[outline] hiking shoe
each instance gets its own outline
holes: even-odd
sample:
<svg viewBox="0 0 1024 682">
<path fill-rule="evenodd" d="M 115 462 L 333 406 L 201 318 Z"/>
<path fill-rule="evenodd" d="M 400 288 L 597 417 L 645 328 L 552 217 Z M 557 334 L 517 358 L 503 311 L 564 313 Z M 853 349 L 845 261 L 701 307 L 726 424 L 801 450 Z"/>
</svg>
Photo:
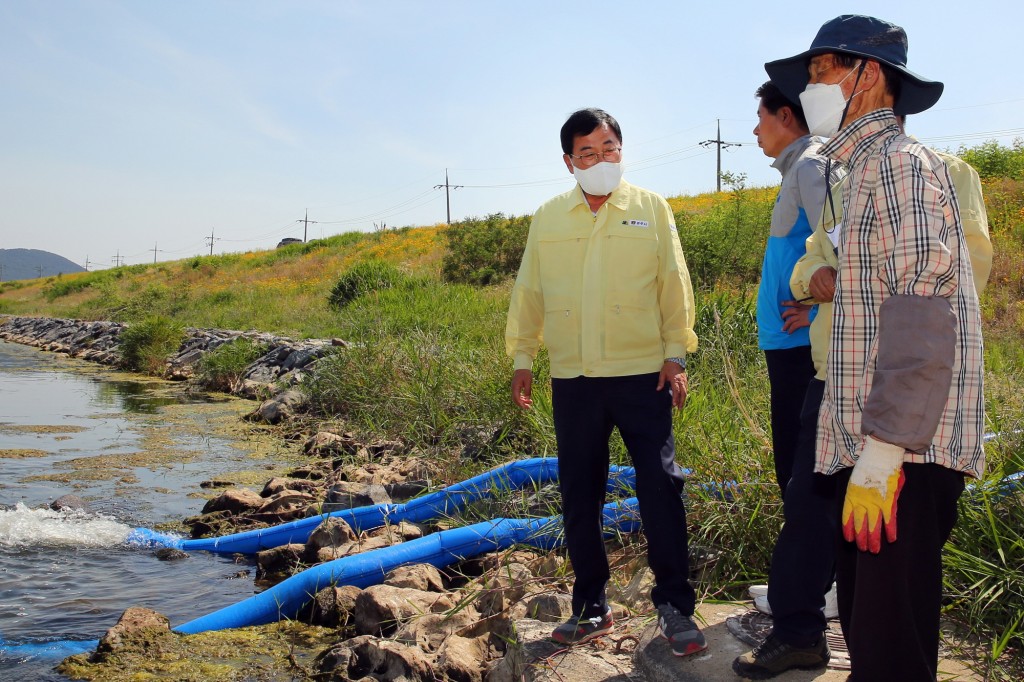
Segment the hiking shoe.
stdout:
<svg viewBox="0 0 1024 682">
<path fill-rule="evenodd" d="M 569 645 L 579 644 L 608 633 L 612 630 L 614 623 L 610 609 L 600 616 L 588 618 L 581 616 L 574 616 L 554 630 L 549 638 L 560 644 Z"/>
<path fill-rule="evenodd" d="M 782 642 L 771 632 L 763 643 L 750 652 L 736 658 L 732 665 L 734 672 L 742 677 L 756 680 L 769 679 L 787 670 L 794 669 L 813 670 L 827 667 L 831 653 L 824 635 L 815 646 L 801 648 Z"/>
<path fill-rule="evenodd" d="M 658 605 L 658 622 L 662 635 L 668 640 L 674 656 L 688 656 L 707 649 L 707 645 L 704 635 L 690 616 L 683 615 L 678 609 L 669 604 Z"/>
</svg>

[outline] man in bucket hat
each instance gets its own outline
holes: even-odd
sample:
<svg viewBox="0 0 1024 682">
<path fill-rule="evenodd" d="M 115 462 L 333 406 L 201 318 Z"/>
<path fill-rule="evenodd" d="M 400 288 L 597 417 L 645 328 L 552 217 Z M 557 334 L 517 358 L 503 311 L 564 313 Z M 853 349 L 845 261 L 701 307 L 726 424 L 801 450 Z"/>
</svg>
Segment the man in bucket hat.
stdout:
<svg viewBox="0 0 1024 682">
<path fill-rule="evenodd" d="M 816 471 L 836 477 L 842 536 L 837 556 L 838 606 L 855 682 L 936 680 L 941 592 L 941 549 L 954 524 L 965 475 L 980 477 L 984 463 L 981 323 L 976 292 L 953 184 L 944 162 L 930 150 L 901 133 L 895 116 L 924 112 L 939 99 L 943 85 L 907 70 L 907 37 L 902 28 L 871 17 L 844 15 L 823 24 L 807 52 L 766 64 L 768 74 L 788 96 L 800 98 L 811 132 L 831 138 L 819 153 L 846 166 L 849 174 L 843 194 L 832 332 L 824 395 L 818 423 Z M 741 670 L 749 677 L 771 677 L 775 671 Z"/>
</svg>

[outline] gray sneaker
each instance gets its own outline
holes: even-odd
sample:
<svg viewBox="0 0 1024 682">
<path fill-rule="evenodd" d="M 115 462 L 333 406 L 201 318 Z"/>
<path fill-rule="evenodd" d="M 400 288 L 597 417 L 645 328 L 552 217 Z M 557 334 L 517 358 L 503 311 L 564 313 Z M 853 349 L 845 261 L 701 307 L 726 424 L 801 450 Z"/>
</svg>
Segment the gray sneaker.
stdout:
<svg viewBox="0 0 1024 682">
<path fill-rule="evenodd" d="M 658 622 L 662 635 L 668 640 L 674 655 L 679 656 L 688 656 L 707 649 L 707 645 L 704 635 L 690 616 L 683 615 L 678 609 L 670 604 L 660 604 L 658 608 Z"/>
<path fill-rule="evenodd" d="M 807 648 L 793 646 L 777 639 L 774 633 L 770 633 L 763 643 L 751 651 L 735 659 L 732 666 L 734 672 L 742 677 L 757 680 L 769 679 L 787 670 L 798 669 L 811 670 L 825 668 L 829 661 L 831 653 L 824 634 L 816 645 Z"/>
<path fill-rule="evenodd" d="M 553 631 L 550 639 L 560 644 L 568 645 L 579 644 L 608 633 L 612 630 L 614 622 L 609 608 L 603 615 L 589 618 L 574 616 Z"/>
</svg>

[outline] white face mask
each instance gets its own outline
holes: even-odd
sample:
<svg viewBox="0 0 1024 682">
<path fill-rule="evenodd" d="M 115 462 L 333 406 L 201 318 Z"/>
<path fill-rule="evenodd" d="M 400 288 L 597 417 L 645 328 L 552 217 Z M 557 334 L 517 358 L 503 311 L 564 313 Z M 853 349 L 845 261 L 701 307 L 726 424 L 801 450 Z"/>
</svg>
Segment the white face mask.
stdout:
<svg viewBox="0 0 1024 682">
<path fill-rule="evenodd" d="M 799 97 L 808 126 L 809 132 L 813 135 L 830 138 L 836 135 L 842 122 L 842 118 L 848 102 L 842 93 L 841 83 L 854 72 L 856 65 L 838 84 L 808 84 Z"/>
<path fill-rule="evenodd" d="M 618 187 L 622 179 L 623 171 L 621 162 L 614 163 L 602 161 L 589 168 L 583 169 L 573 166 L 573 175 L 585 193 L 594 196 L 607 196 Z"/>
</svg>

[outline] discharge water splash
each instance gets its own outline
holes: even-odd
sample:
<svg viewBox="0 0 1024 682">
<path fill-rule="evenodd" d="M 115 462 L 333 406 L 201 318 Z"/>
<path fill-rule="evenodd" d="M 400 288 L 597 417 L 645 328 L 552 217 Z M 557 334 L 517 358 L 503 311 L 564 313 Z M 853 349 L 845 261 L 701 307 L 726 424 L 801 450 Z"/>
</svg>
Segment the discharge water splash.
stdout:
<svg viewBox="0 0 1024 682">
<path fill-rule="evenodd" d="M 18 501 L 12 509 L 0 510 L 0 547 L 15 548 L 29 547 L 38 548 L 62 548 L 83 547 L 92 548 L 113 547 L 123 544 L 132 529 L 126 525 L 106 516 L 67 509 L 56 511 L 46 508 L 30 508 Z"/>
</svg>

